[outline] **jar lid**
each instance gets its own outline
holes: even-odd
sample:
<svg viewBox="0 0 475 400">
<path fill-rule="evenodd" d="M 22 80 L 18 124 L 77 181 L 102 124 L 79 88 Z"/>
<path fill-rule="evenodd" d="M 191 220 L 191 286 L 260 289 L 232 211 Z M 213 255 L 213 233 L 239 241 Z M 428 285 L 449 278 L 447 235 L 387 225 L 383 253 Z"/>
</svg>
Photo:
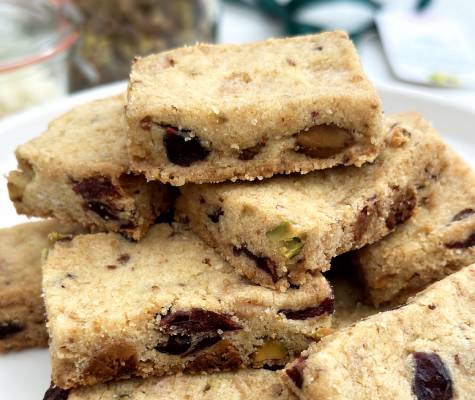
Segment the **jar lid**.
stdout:
<svg viewBox="0 0 475 400">
<path fill-rule="evenodd" d="M 10 71 L 31 64 L 40 62 L 66 50 L 76 41 L 78 34 L 75 26 L 65 18 L 61 11 L 60 6 L 64 4 L 65 0 L 0 0 L 0 72 Z"/>
</svg>

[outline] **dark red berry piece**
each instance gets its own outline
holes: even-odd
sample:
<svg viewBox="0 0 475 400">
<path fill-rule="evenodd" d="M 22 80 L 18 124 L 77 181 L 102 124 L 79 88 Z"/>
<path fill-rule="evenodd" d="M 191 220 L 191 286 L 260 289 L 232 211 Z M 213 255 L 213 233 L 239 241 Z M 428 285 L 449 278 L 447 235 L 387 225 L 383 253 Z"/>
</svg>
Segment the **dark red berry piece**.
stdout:
<svg viewBox="0 0 475 400">
<path fill-rule="evenodd" d="M 301 310 L 287 310 L 289 309 L 280 310 L 279 313 L 283 313 L 287 319 L 298 320 L 302 320 L 326 314 L 332 314 L 335 308 L 334 303 L 334 297 L 328 297 L 321 302 L 318 306 L 306 308 Z"/>
<path fill-rule="evenodd" d="M 3 321 L 5 322 L 0 322 L 0 339 L 4 339 L 10 336 L 20 332 L 24 330 L 25 328 L 23 325 L 16 321 Z"/>
<path fill-rule="evenodd" d="M 235 256 L 241 256 L 239 255 L 244 254 L 249 258 L 255 262 L 256 267 L 270 274 L 274 283 L 278 281 L 277 271 L 277 267 L 276 263 L 267 257 L 257 256 L 247 249 L 246 245 L 244 243 L 240 248 L 234 247 L 233 252 Z"/>
<path fill-rule="evenodd" d="M 130 254 L 126 253 L 122 253 L 117 259 L 118 262 L 122 264 L 123 264 L 127 263 L 130 259 Z"/>
<path fill-rule="evenodd" d="M 156 346 L 155 348 L 158 352 L 174 355 L 179 355 L 184 353 L 190 349 L 192 342 L 191 335 L 173 335 L 169 337 L 169 338 L 166 344 L 162 346 Z"/>
<path fill-rule="evenodd" d="M 301 356 L 295 362 L 291 368 L 286 369 L 286 371 L 285 371 L 288 376 L 293 382 L 297 388 L 301 389 L 303 385 L 304 378 L 303 375 L 303 370 L 305 366 L 305 358 Z"/>
<path fill-rule="evenodd" d="M 191 131 L 185 129 L 179 130 L 178 128 L 167 125 L 160 125 L 165 131 L 163 141 L 168 159 L 174 164 L 186 167 L 190 166 L 192 163 L 206 159 L 210 151 L 202 146 L 200 140 L 197 136 L 190 136 Z"/>
<path fill-rule="evenodd" d="M 222 337 L 218 335 L 213 335 L 213 336 L 202 338 L 192 349 L 192 350 L 187 353 L 187 355 L 201 350 L 211 346 L 215 344 L 220 341 Z"/>
<path fill-rule="evenodd" d="M 51 384 L 51 385 L 46 392 L 44 396 L 43 400 L 67 400 L 69 395 L 69 390 L 62 389 Z"/>
<path fill-rule="evenodd" d="M 178 311 L 172 312 L 162 318 L 159 324 L 160 329 L 166 333 L 193 334 L 220 330 L 225 331 L 230 331 L 242 329 L 242 326 L 236 322 L 228 315 L 201 309 L 194 309 L 186 311 Z"/>
<path fill-rule="evenodd" d="M 462 210 L 453 217 L 452 220 L 454 222 L 462 220 L 474 214 L 475 214 L 475 210 L 470 208 L 467 208 Z"/>
<path fill-rule="evenodd" d="M 416 352 L 413 356 L 415 363 L 415 369 L 412 387 L 413 392 L 418 400 L 449 400 L 453 398 L 453 384 L 449 372 L 441 358 L 436 353 Z"/>
<path fill-rule="evenodd" d="M 450 242 L 445 244 L 446 247 L 450 249 L 463 249 L 475 246 L 475 232 L 472 232 L 465 240 Z"/>
<path fill-rule="evenodd" d="M 102 199 L 106 197 L 118 197 L 119 193 L 116 187 L 112 183 L 109 177 L 100 177 L 94 177 L 88 178 L 74 184 L 73 187 L 74 192 L 79 195 L 86 200 L 95 200 Z"/>
</svg>

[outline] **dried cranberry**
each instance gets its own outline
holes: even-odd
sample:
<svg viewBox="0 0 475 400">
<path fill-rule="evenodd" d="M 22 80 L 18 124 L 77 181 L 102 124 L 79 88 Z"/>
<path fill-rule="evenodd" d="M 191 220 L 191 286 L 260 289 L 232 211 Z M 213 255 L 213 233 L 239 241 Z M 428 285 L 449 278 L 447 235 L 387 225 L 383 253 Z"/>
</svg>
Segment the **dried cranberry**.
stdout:
<svg viewBox="0 0 475 400">
<path fill-rule="evenodd" d="M 214 223 L 218 223 L 220 218 L 220 216 L 224 215 L 224 212 L 221 207 L 217 207 L 212 213 L 208 214 L 209 219 Z"/>
<path fill-rule="evenodd" d="M 463 249 L 475 246 L 475 232 L 472 232 L 465 240 L 446 243 L 445 246 L 450 249 Z"/>
<path fill-rule="evenodd" d="M 453 217 L 452 220 L 454 222 L 462 220 L 474 214 L 475 214 L 475 210 L 470 208 L 467 208 L 462 210 Z"/>
<path fill-rule="evenodd" d="M 233 252 L 235 256 L 239 256 L 244 253 L 247 257 L 254 261 L 257 267 L 262 270 L 270 274 L 274 283 L 278 281 L 277 271 L 277 267 L 276 263 L 267 257 L 263 257 L 257 256 L 247 249 L 246 245 L 244 243 L 240 248 L 234 247 Z"/>
<path fill-rule="evenodd" d="M 104 203 L 97 201 L 89 201 L 83 205 L 84 209 L 89 210 L 95 213 L 105 220 L 118 220 L 118 216 L 115 214 L 119 211 L 114 207 L 110 206 Z"/>
<path fill-rule="evenodd" d="M 206 337 L 202 339 L 194 346 L 193 346 L 192 350 L 186 354 L 190 354 L 211 346 L 215 344 L 220 341 L 222 337 L 218 335 L 211 335 L 213 336 Z"/>
<path fill-rule="evenodd" d="M 315 307 L 311 307 L 300 310 L 288 310 L 290 309 L 279 310 L 279 313 L 283 313 L 287 319 L 298 320 L 302 320 L 326 314 L 332 314 L 335 308 L 334 305 L 334 297 L 328 297 L 319 304 L 319 305 Z"/>
<path fill-rule="evenodd" d="M 198 340 L 194 345 L 193 343 L 191 335 L 173 335 L 169 337 L 168 341 L 165 345 L 161 346 L 156 346 L 155 348 L 158 352 L 174 355 L 180 355 L 187 356 L 191 354 L 213 345 L 220 341 L 222 339 L 221 335 L 213 334 Z"/>
<path fill-rule="evenodd" d="M 440 357 L 436 353 L 417 352 L 413 354 L 415 362 L 415 370 L 412 388 L 413 392 L 418 400 L 449 400 L 453 398 L 453 385 L 449 372 Z"/>
<path fill-rule="evenodd" d="M 5 322 L 0 322 L 0 339 L 4 339 L 10 336 L 20 332 L 24 330 L 25 328 L 23 325 L 18 322 L 14 321 L 3 321 Z"/>
<path fill-rule="evenodd" d="M 210 151 L 202 146 L 200 140 L 197 136 L 190 136 L 190 130 L 183 129 L 181 130 L 175 127 L 168 125 L 160 125 L 165 131 L 163 141 L 168 159 L 173 163 L 181 166 L 188 167 L 194 162 L 203 160 L 209 155 Z"/>
<path fill-rule="evenodd" d="M 392 205 L 388 215 L 386 219 L 386 225 L 388 229 L 392 230 L 398 225 L 408 220 L 412 216 L 417 200 L 416 195 L 414 190 L 408 188 L 403 192 L 398 194 L 395 198 Z"/>
<path fill-rule="evenodd" d="M 230 331 L 242 329 L 241 325 L 231 319 L 228 315 L 206 310 L 196 308 L 188 311 L 178 311 L 172 312 L 162 318 L 159 324 L 160 329 L 166 333 L 176 333 L 191 334 L 214 331 L 220 330 L 225 331 Z"/>
<path fill-rule="evenodd" d="M 117 259 L 118 262 L 122 264 L 123 264 L 127 263 L 130 259 L 130 254 L 126 253 L 122 253 Z"/>
<path fill-rule="evenodd" d="M 99 176 L 101 177 L 94 177 L 88 178 L 74 184 L 73 187 L 74 192 L 82 197 L 86 200 L 94 200 L 101 199 L 107 197 L 118 197 L 119 193 L 116 187 L 112 183 L 110 179 L 111 178 Z"/>
<path fill-rule="evenodd" d="M 285 371 L 288 376 L 294 383 L 296 387 L 300 389 L 302 388 L 304 379 L 303 374 L 303 370 L 305 366 L 305 358 L 301 356 L 294 362 L 293 366 Z"/>
<path fill-rule="evenodd" d="M 169 338 L 166 344 L 162 346 L 156 346 L 155 349 L 160 352 L 163 353 L 175 355 L 179 355 L 184 353 L 190 349 L 192 343 L 192 339 L 190 335 L 173 335 L 169 337 Z"/>
<path fill-rule="evenodd" d="M 43 400 L 67 400 L 69 395 L 69 390 L 65 390 L 55 386 L 52 383 L 51 385 L 46 392 Z"/>
</svg>

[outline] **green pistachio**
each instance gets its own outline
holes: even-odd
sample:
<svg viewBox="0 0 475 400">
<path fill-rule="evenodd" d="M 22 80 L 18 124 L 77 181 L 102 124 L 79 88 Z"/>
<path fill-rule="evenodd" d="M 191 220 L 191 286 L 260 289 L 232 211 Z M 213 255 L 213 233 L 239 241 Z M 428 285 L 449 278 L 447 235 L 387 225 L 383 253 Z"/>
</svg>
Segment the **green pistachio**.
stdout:
<svg viewBox="0 0 475 400">
<path fill-rule="evenodd" d="M 288 260 L 298 255 L 300 251 L 304 245 L 304 241 L 300 237 L 295 236 L 295 232 L 292 226 L 288 221 L 284 221 L 271 230 L 266 233 L 267 238 L 274 243 L 279 243 L 283 245 L 279 250 Z"/>
<path fill-rule="evenodd" d="M 58 241 L 67 241 L 72 240 L 73 236 L 72 234 L 64 234 L 57 232 L 51 232 L 48 236 L 48 238 L 49 242 L 54 243 Z"/>
<path fill-rule="evenodd" d="M 291 225 L 288 221 L 284 221 L 271 230 L 266 233 L 267 238 L 273 242 L 276 243 L 283 241 L 290 240 L 295 236 Z"/>
<path fill-rule="evenodd" d="M 290 259 L 298 255 L 304 245 L 304 243 L 300 238 L 296 237 L 295 237 L 290 240 L 288 240 L 284 242 L 284 246 L 280 250 L 283 255 L 288 259 Z"/>
</svg>

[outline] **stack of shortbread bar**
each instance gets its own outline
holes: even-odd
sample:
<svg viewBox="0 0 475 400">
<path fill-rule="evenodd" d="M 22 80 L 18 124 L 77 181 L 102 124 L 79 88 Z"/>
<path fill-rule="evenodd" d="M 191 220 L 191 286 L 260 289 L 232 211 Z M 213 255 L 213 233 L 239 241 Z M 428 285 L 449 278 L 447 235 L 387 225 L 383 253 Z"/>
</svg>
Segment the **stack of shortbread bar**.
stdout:
<svg viewBox="0 0 475 400">
<path fill-rule="evenodd" d="M 133 60 L 127 93 L 81 105 L 52 122 L 44 134 L 17 148 L 18 169 L 8 175 L 9 194 L 19 214 L 53 219 L 3 229 L 0 233 L 0 350 L 49 345 L 52 363 L 52 383 L 45 400 L 179 399 L 331 399 L 475 399 L 475 263 L 475 220 L 475 174 L 442 140 L 425 118 L 414 112 L 384 116 L 378 94 L 365 76 L 352 43 L 342 31 L 242 45 L 197 45 Z"/>
</svg>

